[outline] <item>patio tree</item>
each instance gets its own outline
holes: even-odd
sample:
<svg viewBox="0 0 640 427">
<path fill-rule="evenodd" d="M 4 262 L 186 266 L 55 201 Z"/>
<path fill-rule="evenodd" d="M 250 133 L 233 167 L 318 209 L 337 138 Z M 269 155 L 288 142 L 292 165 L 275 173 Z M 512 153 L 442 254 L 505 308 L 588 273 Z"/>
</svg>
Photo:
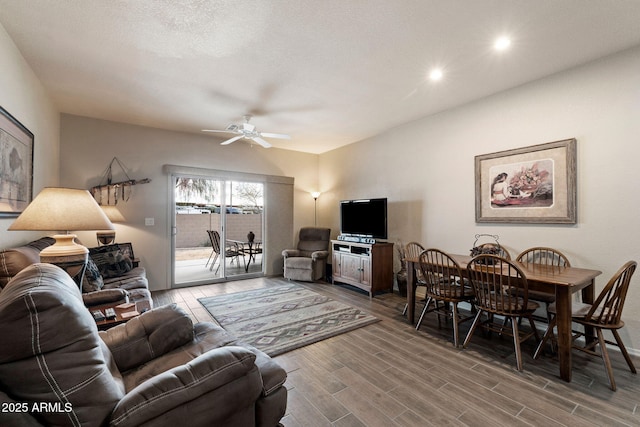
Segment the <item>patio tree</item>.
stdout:
<svg viewBox="0 0 640 427">
<path fill-rule="evenodd" d="M 183 202 L 190 202 L 192 198 L 204 199 L 208 202 L 212 202 L 215 198 L 218 192 L 217 182 L 213 180 L 187 177 L 178 177 L 176 180 L 176 198 Z"/>
</svg>

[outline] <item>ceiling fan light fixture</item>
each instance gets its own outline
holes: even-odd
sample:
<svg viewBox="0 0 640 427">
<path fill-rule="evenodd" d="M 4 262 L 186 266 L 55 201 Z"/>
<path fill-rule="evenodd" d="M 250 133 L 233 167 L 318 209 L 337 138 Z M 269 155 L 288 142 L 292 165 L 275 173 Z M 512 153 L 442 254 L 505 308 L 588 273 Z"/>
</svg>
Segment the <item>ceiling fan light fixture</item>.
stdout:
<svg viewBox="0 0 640 427">
<path fill-rule="evenodd" d="M 240 139 L 245 139 L 255 143 L 265 148 L 269 148 L 273 146 L 262 137 L 268 138 L 291 139 L 289 135 L 273 133 L 264 133 L 257 131 L 255 125 L 248 123 L 252 116 L 250 115 L 246 115 L 242 117 L 244 118 L 245 122 L 240 125 L 234 124 L 229 124 L 225 130 L 219 130 L 203 129 L 202 132 L 211 132 L 218 133 L 218 132 L 235 134 L 235 136 L 222 142 L 221 145 L 228 145 Z"/>
</svg>

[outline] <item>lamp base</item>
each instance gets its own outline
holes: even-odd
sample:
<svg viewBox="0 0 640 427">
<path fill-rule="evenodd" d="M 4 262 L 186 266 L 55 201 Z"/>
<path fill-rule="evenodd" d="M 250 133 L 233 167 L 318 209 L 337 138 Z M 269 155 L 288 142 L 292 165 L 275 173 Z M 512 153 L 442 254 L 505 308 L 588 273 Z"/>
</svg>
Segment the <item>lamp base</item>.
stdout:
<svg viewBox="0 0 640 427">
<path fill-rule="evenodd" d="M 77 236 L 73 234 L 60 234 L 52 236 L 56 241 L 54 244 L 42 250 L 40 253 L 41 262 L 43 257 L 45 258 L 62 257 L 85 256 L 90 251 L 84 246 L 76 243 L 74 240 Z"/>
<path fill-rule="evenodd" d="M 111 244 L 115 242 L 116 232 L 114 231 L 97 231 L 96 233 L 96 237 L 99 245 L 107 245 Z"/>
<path fill-rule="evenodd" d="M 89 250 L 85 247 L 74 242 L 76 235 L 70 234 L 54 235 L 53 237 L 56 241 L 54 244 L 44 249 L 40 253 L 40 262 L 52 264 L 56 265 L 64 270 L 73 278 L 76 278 L 76 284 L 77 282 L 82 293 L 82 284 L 88 258 Z"/>
</svg>

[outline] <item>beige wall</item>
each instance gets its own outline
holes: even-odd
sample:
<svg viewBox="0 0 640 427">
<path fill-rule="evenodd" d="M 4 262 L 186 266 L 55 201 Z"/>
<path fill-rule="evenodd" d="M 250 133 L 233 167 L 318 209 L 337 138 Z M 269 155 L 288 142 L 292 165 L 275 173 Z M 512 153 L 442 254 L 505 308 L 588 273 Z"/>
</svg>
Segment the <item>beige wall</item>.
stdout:
<svg viewBox="0 0 640 427">
<path fill-rule="evenodd" d="M 117 241 L 133 241 L 136 254 L 146 268 L 152 290 L 165 289 L 171 286 L 171 235 L 170 224 L 173 211 L 169 205 L 169 175 L 163 172 L 163 165 L 180 165 L 196 168 L 215 169 L 278 176 L 294 177 L 294 220 L 288 231 L 292 235 L 302 226 L 313 223 L 313 199 L 306 192 L 317 184 L 318 156 L 287 150 L 253 147 L 240 141 L 229 146 L 220 146 L 219 142 L 207 135 L 198 133 L 190 134 L 130 125 L 70 115 L 61 115 L 61 146 L 60 179 L 62 185 L 83 188 L 90 188 L 101 183 L 106 169 L 113 157 L 117 157 L 127 169 L 127 173 L 131 179 L 150 178 L 151 183 L 136 185 L 128 202 L 122 202 L 117 205 L 128 222 L 116 224 Z M 95 233 L 77 233 L 82 241 L 95 242 Z M 113 172 L 113 182 L 126 179 L 125 175 L 115 166 Z M 145 226 L 145 218 L 154 218 L 155 226 Z M 267 272 L 277 267 L 275 257 L 274 262 L 268 266 Z M 274 249 L 271 253 L 275 256 L 282 252 Z M 286 247 L 294 243 L 291 237 L 287 242 Z"/>
<path fill-rule="evenodd" d="M 453 252 L 468 253 L 476 233 L 499 234 L 502 243 L 514 254 L 531 245 L 547 245 L 559 248 L 570 257 L 574 265 L 603 270 L 597 289 L 628 259 L 640 260 L 640 230 L 635 221 L 640 204 L 637 194 L 637 159 L 640 154 L 640 72 L 640 49 L 631 50 L 422 120 L 416 121 L 367 140 L 318 156 L 277 149 L 264 150 L 241 143 L 223 148 L 207 136 L 166 131 L 64 115 L 61 120 L 41 84 L 0 25 L 0 61 L 3 73 L 0 82 L 0 103 L 35 134 L 34 189 L 36 194 L 43 186 L 63 185 L 87 189 L 99 183 L 107 165 L 115 155 L 127 166 L 132 179 L 151 178 L 153 182 L 135 187 L 131 201 L 120 206 L 129 223 L 116 225 L 119 239 L 132 241 L 149 271 L 152 290 L 169 287 L 170 238 L 167 176 L 162 173 L 163 163 L 295 177 L 293 231 L 314 222 L 314 203 L 308 192 L 318 190 L 323 192 L 318 201 L 318 224 L 332 227 L 334 236 L 339 232 L 338 200 L 357 197 L 389 197 L 389 241 L 415 240 Z M 474 218 L 474 156 L 573 137 L 578 139 L 578 224 L 570 226 L 476 224 Z M 632 347 L 640 350 L 640 274 L 634 278 L 625 309 L 625 340 Z M 40 233 L 6 232 L 13 219 L 0 219 L 0 239 L 3 247 L 26 242 Z M 82 233 L 81 238 L 87 242 L 95 241 L 94 233 Z M 155 227 L 145 227 L 144 218 L 155 217 Z"/>
<path fill-rule="evenodd" d="M 640 151 L 640 49 L 635 49 L 437 115 L 413 122 L 372 138 L 320 156 L 321 208 L 322 222 L 337 230 L 339 226 L 337 202 L 342 199 L 365 197 L 389 197 L 389 240 L 406 242 L 414 240 L 455 253 L 469 253 L 476 233 L 499 234 L 501 243 L 514 255 L 527 247 L 539 245 L 555 247 L 567 254 L 574 265 L 604 271 L 598 282 L 598 291 L 625 261 L 632 259 L 640 261 L 640 228 L 637 219 L 640 208 L 638 168 Z M 568 226 L 475 224 L 474 156 L 504 150 L 559 140 L 576 137 L 578 146 L 578 224 Z M 636 273 L 624 312 L 627 325 L 624 339 L 633 347 L 640 350 L 640 273 Z"/>
<path fill-rule="evenodd" d="M 33 192 L 34 198 L 44 186 L 54 186 L 58 184 L 59 174 L 58 164 L 59 150 L 59 113 L 45 92 L 40 82 L 22 56 L 2 26 L 0 26 L 0 105 L 10 113 L 34 134 L 34 161 L 33 178 L 34 188 Z M 7 231 L 14 218 L 0 218 L 0 237 L 1 247 L 6 247 L 27 242 L 33 238 L 39 237 L 42 233 L 36 232 Z"/>
</svg>

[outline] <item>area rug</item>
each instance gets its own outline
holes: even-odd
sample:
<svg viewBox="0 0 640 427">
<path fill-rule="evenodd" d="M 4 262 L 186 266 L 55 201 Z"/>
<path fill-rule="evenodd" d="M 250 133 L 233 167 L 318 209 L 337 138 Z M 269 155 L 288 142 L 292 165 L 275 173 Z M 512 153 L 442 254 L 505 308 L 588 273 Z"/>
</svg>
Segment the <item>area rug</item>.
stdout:
<svg viewBox="0 0 640 427">
<path fill-rule="evenodd" d="M 335 336 L 378 321 L 379 319 L 358 309 L 336 301 L 292 283 L 285 285 L 197 299 L 222 327 L 242 341 L 250 344 L 273 356 Z"/>
</svg>

